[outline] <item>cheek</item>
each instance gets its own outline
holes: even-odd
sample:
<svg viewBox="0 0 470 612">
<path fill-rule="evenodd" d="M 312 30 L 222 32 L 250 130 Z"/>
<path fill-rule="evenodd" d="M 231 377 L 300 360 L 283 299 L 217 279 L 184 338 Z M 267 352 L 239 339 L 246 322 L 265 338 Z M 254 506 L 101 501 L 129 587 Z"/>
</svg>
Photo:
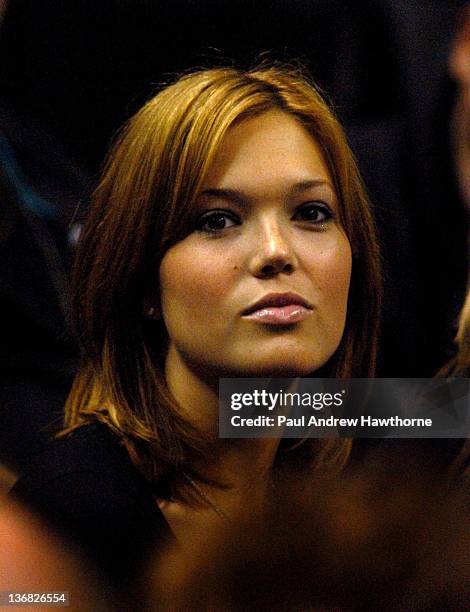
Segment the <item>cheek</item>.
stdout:
<svg viewBox="0 0 470 612">
<path fill-rule="evenodd" d="M 310 257 L 310 274 L 319 293 L 319 298 L 323 303 L 324 306 L 330 308 L 335 311 L 345 312 L 347 304 L 352 266 L 352 255 L 349 241 L 341 231 L 338 235 L 336 240 L 331 240 L 320 248 L 312 250 Z"/>
<path fill-rule="evenodd" d="M 212 253 L 207 253 L 205 249 L 195 249 L 183 242 L 175 246 L 166 253 L 161 263 L 160 270 L 160 281 L 161 303 L 164 316 L 172 317 L 184 314 L 194 319 L 201 314 L 201 308 L 205 309 L 203 314 L 207 315 L 207 309 L 218 308 L 222 301 L 224 289 L 230 285 L 231 271 L 222 253 L 217 257 Z"/>
</svg>

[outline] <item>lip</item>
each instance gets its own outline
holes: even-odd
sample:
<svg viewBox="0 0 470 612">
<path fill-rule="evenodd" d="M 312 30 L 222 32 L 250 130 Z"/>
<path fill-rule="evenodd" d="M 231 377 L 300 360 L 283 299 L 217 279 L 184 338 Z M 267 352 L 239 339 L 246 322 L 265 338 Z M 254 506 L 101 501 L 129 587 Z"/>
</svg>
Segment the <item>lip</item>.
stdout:
<svg viewBox="0 0 470 612">
<path fill-rule="evenodd" d="M 284 293 L 269 293 L 243 311 L 242 316 L 247 319 L 259 321 L 259 322 L 274 325 L 284 325 L 296 323 L 306 319 L 311 314 L 313 307 L 308 301 L 298 294 L 290 292 Z"/>
</svg>

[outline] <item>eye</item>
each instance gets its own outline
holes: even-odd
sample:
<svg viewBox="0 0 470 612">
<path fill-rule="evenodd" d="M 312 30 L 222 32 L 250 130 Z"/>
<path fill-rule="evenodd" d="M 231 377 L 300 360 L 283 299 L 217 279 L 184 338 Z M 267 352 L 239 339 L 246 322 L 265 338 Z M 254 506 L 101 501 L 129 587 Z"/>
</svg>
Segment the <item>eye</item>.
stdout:
<svg viewBox="0 0 470 612">
<path fill-rule="evenodd" d="M 295 220 L 305 221 L 315 225 L 319 225 L 325 223 L 334 217 L 334 214 L 330 207 L 324 203 L 315 201 L 306 203 L 298 207 L 295 212 L 293 218 Z"/>
<path fill-rule="evenodd" d="M 196 223 L 196 229 L 199 231 L 213 233 L 219 232 L 229 228 L 230 227 L 241 224 L 239 220 L 232 212 L 221 210 L 210 210 L 200 216 Z"/>
</svg>

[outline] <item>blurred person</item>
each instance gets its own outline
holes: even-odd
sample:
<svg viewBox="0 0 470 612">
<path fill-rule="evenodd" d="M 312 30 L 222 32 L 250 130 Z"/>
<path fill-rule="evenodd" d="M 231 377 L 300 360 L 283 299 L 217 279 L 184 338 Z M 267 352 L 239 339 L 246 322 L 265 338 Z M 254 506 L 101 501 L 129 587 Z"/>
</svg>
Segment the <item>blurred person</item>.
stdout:
<svg viewBox="0 0 470 612">
<path fill-rule="evenodd" d="M 455 356 L 443 370 L 443 373 L 449 376 L 464 376 L 468 377 L 470 374 L 470 292 L 468 292 L 460 315 L 458 328 L 456 338 L 457 351 Z"/>
<path fill-rule="evenodd" d="M 468 210 L 470 210 L 470 61 L 469 57 L 470 51 L 470 4 L 466 3 L 461 9 L 457 19 L 456 30 L 451 46 L 449 58 L 449 70 L 457 86 L 457 91 L 452 112 L 452 141 L 453 155 L 460 192 Z"/>
<path fill-rule="evenodd" d="M 470 377 L 470 292 L 469 290 L 460 315 L 458 329 L 456 337 L 456 344 L 457 348 L 455 356 L 444 366 L 438 374 L 441 377 Z M 459 441 L 458 454 L 452 464 L 452 470 L 456 477 L 463 475 L 467 483 L 467 497 L 470 502 L 470 440 Z"/>
<path fill-rule="evenodd" d="M 378 249 L 372 219 L 358 172 L 340 125 L 316 89 L 299 70 L 264 66 L 247 72 L 228 67 L 190 73 L 159 92 L 124 127 L 111 150 L 81 238 L 74 276 L 77 335 L 83 359 L 67 404 L 66 431 L 15 485 L 14 493 L 80 547 L 117 584 L 133 589 L 142 577 L 142 568 L 154 549 L 176 540 L 183 549 L 191 548 L 194 537 L 231 524 L 232 518 L 264 507 L 279 469 L 290 463 L 302 466 L 308 477 L 318 473 L 335 477 L 348 461 L 351 439 L 309 440 L 292 448 L 280 439 L 227 440 L 217 438 L 218 382 L 220 376 L 295 376 L 368 377 L 374 372 L 381 289 Z"/>
<path fill-rule="evenodd" d="M 158 610 L 196 610 L 265 611 L 319 610 L 323 612 L 371 610 L 391 611 L 467 610 L 470 599 L 470 570 L 468 562 L 468 548 L 470 544 L 470 516 L 460 487 L 452 487 L 440 474 L 432 456 L 416 451 L 395 459 L 396 466 L 389 466 L 390 458 L 378 453 L 370 456 L 368 462 L 335 481 L 318 478 L 308 480 L 294 469 L 286 472 L 278 485 L 278 494 L 268 510 L 242 517 L 228 530 L 195 538 L 191 551 L 171 549 L 159 557 L 148 576 L 149 599 Z"/>
<path fill-rule="evenodd" d="M 382 21 L 389 55 L 394 58 L 394 63 L 383 67 L 384 79 L 395 84 L 389 89 L 388 106 L 375 106 L 369 117 L 349 126 L 348 134 L 373 204 L 383 256 L 384 310 L 377 376 L 431 377 L 448 370 L 446 363 L 454 363 L 457 323 L 465 296 L 469 265 L 468 246 L 469 219 L 468 178 L 470 171 L 468 149 L 469 98 L 468 94 L 469 4 L 460 0 L 374 0 L 373 4 Z M 441 470 L 454 469 L 456 457 L 464 453 L 464 441 L 457 439 L 363 441 L 361 452 L 378 444 L 391 455 L 405 456 L 413 449 L 420 448 L 437 459 Z"/>
<path fill-rule="evenodd" d="M 70 335 L 68 306 L 69 266 L 74 246 L 69 240 L 69 224 L 83 184 L 73 173 L 57 147 L 49 144 L 48 139 L 39 128 L 33 129 L 17 117 L 13 119 L 0 109 L 0 304 L 3 316 L 2 337 L 0 352 L 1 377 L 0 394 L 0 459 L 8 464 L 12 469 L 20 471 L 28 455 L 39 450 L 53 429 L 45 430 L 51 424 L 61 423 L 63 416 L 63 405 L 72 382 L 77 363 L 77 348 Z M 41 177 L 42 193 L 48 192 L 48 196 L 41 195 L 23 173 L 26 169 Z M 18 165 L 22 151 L 25 155 L 24 164 Z M 15 130 L 17 141 L 10 136 L 9 129 Z"/>
<path fill-rule="evenodd" d="M 40 450 L 53 429 L 53 425 L 62 422 L 64 402 L 70 389 L 77 363 L 77 348 L 70 336 L 69 321 L 69 269 L 76 237 L 74 233 L 84 213 L 83 205 L 77 214 L 78 203 L 86 203 L 89 182 L 87 174 L 46 126 L 32 117 L 19 114 L 2 99 L 0 103 L 0 306 L 2 310 L 0 357 L 1 380 L 0 385 L 0 458 L 12 471 L 20 472 L 28 456 Z M 8 3 L 1 2 L 0 13 Z"/>
<path fill-rule="evenodd" d="M 387 66 L 385 76 L 397 82 L 390 93 L 388 109 L 375 108 L 375 115 L 350 126 L 349 135 L 374 206 L 383 253 L 385 295 L 381 353 L 378 366 L 378 375 L 387 377 L 402 376 L 412 377 L 433 376 L 452 355 L 457 317 L 464 299 L 468 266 L 468 197 L 465 193 L 470 168 L 459 151 L 468 136 L 468 117 L 464 100 L 469 99 L 461 62 L 467 51 L 464 44 L 468 13 L 466 8 L 458 18 L 458 6 L 461 2 L 434 0 L 374 0 L 373 5 L 385 24 L 387 49 L 395 61 L 393 66 Z"/>
<path fill-rule="evenodd" d="M 109 611 L 115 609 L 113 595 L 97 575 L 86 566 L 81 559 L 73 554 L 68 546 L 42 525 L 40 521 L 18 505 L 3 500 L 0 504 L 0 590 L 2 594 L 2 607 L 8 604 L 9 598 L 22 595 L 39 596 L 39 602 L 22 605 L 14 604 L 14 609 L 29 610 L 38 606 L 42 609 L 53 610 L 66 606 L 75 611 Z M 68 605 L 62 598 L 62 593 L 67 593 Z M 54 596 L 58 598 L 55 606 L 51 603 Z"/>
</svg>

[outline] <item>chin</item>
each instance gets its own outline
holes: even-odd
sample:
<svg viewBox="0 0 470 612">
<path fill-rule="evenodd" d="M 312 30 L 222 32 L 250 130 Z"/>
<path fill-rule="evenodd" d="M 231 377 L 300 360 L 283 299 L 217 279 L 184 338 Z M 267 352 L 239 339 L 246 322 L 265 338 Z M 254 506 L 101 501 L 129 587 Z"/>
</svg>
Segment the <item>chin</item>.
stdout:
<svg viewBox="0 0 470 612">
<path fill-rule="evenodd" d="M 255 348 L 251 344 L 244 357 L 241 349 L 231 355 L 233 362 L 240 362 L 241 367 L 239 376 L 266 377 L 272 376 L 287 377 L 312 377 L 317 370 L 322 370 L 336 352 L 341 339 L 336 337 L 330 338 L 326 341 L 318 336 L 300 337 L 288 334 L 284 335 L 279 334 L 270 338 L 257 342 Z"/>
<path fill-rule="evenodd" d="M 274 362 L 272 358 L 268 360 L 254 364 L 247 364 L 246 371 L 242 376 L 263 377 L 286 377 L 290 378 L 297 377 L 308 377 L 327 363 L 329 356 L 324 359 L 320 358 L 316 359 L 300 359 L 298 354 L 292 358 L 278 359 Z"/>
</svg>

